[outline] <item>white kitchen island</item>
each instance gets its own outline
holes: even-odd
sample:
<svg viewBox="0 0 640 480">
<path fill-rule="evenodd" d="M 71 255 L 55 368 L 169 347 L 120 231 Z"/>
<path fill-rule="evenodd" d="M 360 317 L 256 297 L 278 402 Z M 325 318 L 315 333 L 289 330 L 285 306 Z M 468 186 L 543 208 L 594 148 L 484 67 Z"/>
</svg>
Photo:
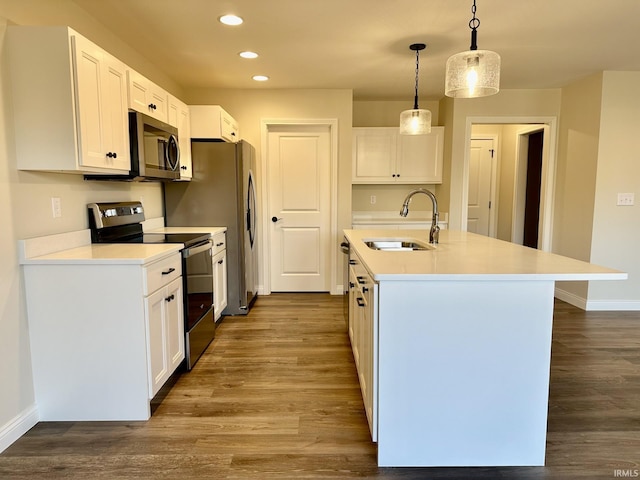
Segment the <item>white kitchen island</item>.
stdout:
<svg viewBox="0 0 640 480">
<path fill-rule="evenodd" d="M 370 336 L 374 352 L 358 359 L 362 365 L 368 358 L 372 372 L 372 431 L 377 433 L 379 466 L 544 466 L 555 281 L 567 280 L 618 280 L 628 278 L 625 273 L 552 254 L 465 232 L 442 230 L 436 248 L 422 251 L 382 251 L 369 248 L 364 241 L 383 238 L 411 238 L 426 244 L 429 231 L 367 230 L 345 230 L 355 267 L 364 268 L 376 288 L 369 289 L 378 294 L 355 304 L 374 303 L 371 328 L 356 327 Z"/>
</svg>

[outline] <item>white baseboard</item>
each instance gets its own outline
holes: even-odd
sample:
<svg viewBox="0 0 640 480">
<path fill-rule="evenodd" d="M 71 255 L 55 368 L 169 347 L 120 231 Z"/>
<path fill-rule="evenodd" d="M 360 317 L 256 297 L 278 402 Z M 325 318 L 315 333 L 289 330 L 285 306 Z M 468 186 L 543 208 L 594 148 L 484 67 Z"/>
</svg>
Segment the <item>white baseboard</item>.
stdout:
<svg viewBox="0 0 640 480">
<path fill-rule="evenodd" d="M 556 298 L 568 303 L 579 308 L 583 310 L 587 309 L 587 300 L 574 294 L 561 289 L 556 286 L 554 294 Z"/>
<path fill-rule="evenodd" d="M 39 415 L 35 403 L 8 422 L 0 428 L 0 453 L 2 452 L 39 422 Z"/>
<path fill-rule="evenodd" d="M 620 300 L 588 300 L 584 298 L 556 287 L 555 290 L 555 297 L 579 308 L 586 311 L 640 311 L 640 301 Z"/>
<path fill-rule="evenodd" d="M 640 301 L 620 300 L 615 301 L 601 300 L 588 300 L 586 311 L 640 311 Z"/>
</svg>

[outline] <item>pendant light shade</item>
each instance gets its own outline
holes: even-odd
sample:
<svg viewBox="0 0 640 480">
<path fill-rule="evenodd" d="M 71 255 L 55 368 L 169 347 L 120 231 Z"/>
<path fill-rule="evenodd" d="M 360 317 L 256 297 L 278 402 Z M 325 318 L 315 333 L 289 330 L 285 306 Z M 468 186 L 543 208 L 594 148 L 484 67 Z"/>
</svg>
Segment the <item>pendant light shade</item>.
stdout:
<svg viewBox="0 0 640 480">
<path fill-rule="evenodd" d="M 416 53 L 415 88 L 414 109 L 403 111 L 400 116 L 400 124 L 399 133 L 402 135 L 416 135 L 427 134 L 431 132 L 431 111 L 424 109 L 420 109 L 418 105 L 418 84 L 419 62 L 419 52 L 427 47 L 425 44 L 412 44 L 409 48 Z"/>
<path fill-rule="evenodd" d="M 473 17 L 469 23 L 471 30 L 471 43 L 470 50 L 453 55 L 447 60 L 446 69 L 445 96 L 457 98 L 474 98 L 498 94 L 500 81 L 500 68 L 501 60 L 499 55 L 493 51 L 477 49 L 477 30 L 481 22 L 475 17 L 476 5 L 474 0 L 472 8 Z"/>
</svg>

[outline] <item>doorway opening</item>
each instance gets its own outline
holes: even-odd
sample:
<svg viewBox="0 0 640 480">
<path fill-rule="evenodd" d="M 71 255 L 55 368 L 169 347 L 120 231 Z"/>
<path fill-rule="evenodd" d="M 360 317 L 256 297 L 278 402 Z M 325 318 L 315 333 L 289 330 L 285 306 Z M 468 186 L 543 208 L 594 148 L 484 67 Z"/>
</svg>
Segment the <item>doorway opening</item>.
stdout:
<svg viewBox="0 0 640 480">
<path fill-rule="evenodd" d="M 551 251 L 553 194 L 555 181 L 555 118 L 487 118 L 468 118 L 467 152 L 465 162 L 464 181 L 467 207 L 464 212 L 467 217 L 463 223 L 469 231 L 477 231 L 471 225 L 471 206 L 478 187 L 473 183 L 478 181 L 474 168 L 474 158 L 478 156 L 477 150 L 478 140 L 493 138 L 494 146 L 491 158 L 494 174 L 485 176 L 487 182 L 493 182 L 484 187 L 490 194 L 490 201 L 485 204 L 491 221 L 487 233 L 477 232 L 499 239 L 547 251 Z"/>
</svg>

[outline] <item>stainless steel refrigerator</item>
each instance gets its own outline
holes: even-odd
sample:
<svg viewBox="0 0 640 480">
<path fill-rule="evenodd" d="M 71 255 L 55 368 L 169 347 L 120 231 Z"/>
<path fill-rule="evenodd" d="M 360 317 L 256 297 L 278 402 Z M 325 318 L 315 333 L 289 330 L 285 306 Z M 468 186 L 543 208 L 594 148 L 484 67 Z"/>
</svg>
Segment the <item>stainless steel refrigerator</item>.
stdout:
<svg viewBox="0 0 640 480">
<path fill-rule="evenodd" d="M 193 178 L 188 182 L 170 182 L 164 184 L 165 220 L 167 226 L 227 226 L 227 254 L 228 304 L 222 315 L 240 315 L 247 314 L 257 296 L 258 276 L 257 239 L 256 235 L 257 221 L 255 164 L 255 149 L 246 142 L 230 143 L 202 140 L 192 140 Z"/>
</svg>

